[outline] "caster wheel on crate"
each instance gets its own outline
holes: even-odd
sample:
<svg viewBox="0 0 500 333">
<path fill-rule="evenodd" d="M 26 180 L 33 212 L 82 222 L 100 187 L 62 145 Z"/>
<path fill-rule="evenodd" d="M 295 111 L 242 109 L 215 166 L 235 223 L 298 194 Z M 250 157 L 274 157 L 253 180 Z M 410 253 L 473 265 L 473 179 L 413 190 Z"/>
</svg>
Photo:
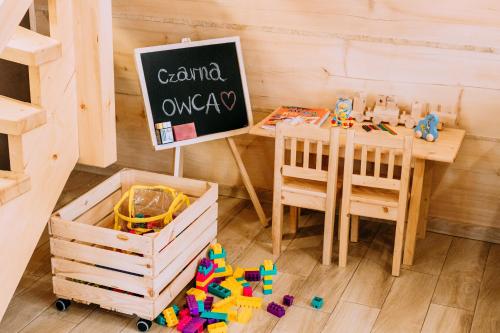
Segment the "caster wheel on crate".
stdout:
<svg viewBox="0 0 500 333">
<path fill-rule="evenodd" d="M 136 324 L 138 331 L 143 332 L 148 332 L 152 325 L 152 321 L 145 319 L 139 319 Z"/>
<path fill-rule="evenodd" d="M 71 301 L 66 299 L 59 298 L 55 303 L 55 305 L 58 311 L 66 311 L 69 307 L 71 305 Z"/>
</svg>

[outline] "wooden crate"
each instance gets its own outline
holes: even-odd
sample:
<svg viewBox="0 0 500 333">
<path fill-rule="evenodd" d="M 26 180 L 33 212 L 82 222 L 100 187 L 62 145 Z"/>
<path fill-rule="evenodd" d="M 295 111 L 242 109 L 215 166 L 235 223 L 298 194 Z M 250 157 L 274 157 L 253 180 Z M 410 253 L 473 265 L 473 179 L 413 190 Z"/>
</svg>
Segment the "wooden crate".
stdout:
<svg viewBox="0 0 500 333">
<path fill-rule="evenodd" d="M 194 277 L 198 262 L 206 254 L 208 246 L 215 241 L 217 233 L 218 191 L 217 184 L 201 181 L 175 177 L 147 172 L 125 169 L 111 177 L 101 184 L 53 214 L 50 223 L 50 245 L 52 257 L 53 284 L 54 292 L 58 297 L 88 304 L 93 303 L 105 308 L 128 314 L 134 314 L 145 319 L 153 320 Z M 114 205 L 125 191 L 133 184 L 152 185 L 163 184 L 183 192 L 191 198 L 191 205 L 178 216 L 160 232 L 149 234 L 139 235 L 113 230 L 114 217 L 113 210 Z"/>
</svg>

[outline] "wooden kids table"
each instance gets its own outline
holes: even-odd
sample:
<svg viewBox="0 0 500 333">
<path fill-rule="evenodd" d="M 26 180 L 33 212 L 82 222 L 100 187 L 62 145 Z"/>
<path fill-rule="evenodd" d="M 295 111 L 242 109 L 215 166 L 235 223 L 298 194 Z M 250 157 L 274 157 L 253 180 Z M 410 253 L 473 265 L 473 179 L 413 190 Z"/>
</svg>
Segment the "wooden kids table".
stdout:
<svg viewBox="0 0 500 333">
<path fill-rule="evenodd" d="M 466 133 L 462 129 L 446 128 L 439 132 L 439 139 L 435 142 L 430 142 L 420 139 L 415 139 L 413 146 L 413 172 L 410 201 L 408 216 L 403 263 L 407 265 L 413 264 L 416 241 L 417 235 L 420 239 L 425 237 L 432 181 L 432 166 L 433 162 L 453 163 Z M 268 116 L 262 120 L 251 128 L 250 133 L 258 136 L 275 138 L 275 131 L 263 129 L 261 126 L 270 117 Z M 400 135 L 414 135 L 413 129 L 408 129 L 403 126 L 399 126 L 393 129 Z M 360 124 L 357 123 L 353 126 L 356 131 L 364 132 Z M 330 118 L 322 124 L 322 127 L 330 127 Z M 345 143 L 345 135 L 341 135 L 341 148 Z M 343 149 L 341 149 L 341 156 L 343 156 Z"/>
</svg>

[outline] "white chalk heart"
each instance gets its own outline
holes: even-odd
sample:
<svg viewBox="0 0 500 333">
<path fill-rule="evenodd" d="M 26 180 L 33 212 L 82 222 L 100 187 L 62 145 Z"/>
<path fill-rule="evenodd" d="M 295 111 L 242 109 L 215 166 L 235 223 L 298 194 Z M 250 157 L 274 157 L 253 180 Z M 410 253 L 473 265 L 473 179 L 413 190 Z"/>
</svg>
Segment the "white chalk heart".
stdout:
<svg viewBox="0 0 500 333">
<path fill-rule="evenodd" d="M 220 97 L 223 104 L 227 109 L 227 110 L 232 111 L 236 103 L 236 95 L 234 91 L 226 92 L 224 91 L 220 93 Z"/>
</svg>

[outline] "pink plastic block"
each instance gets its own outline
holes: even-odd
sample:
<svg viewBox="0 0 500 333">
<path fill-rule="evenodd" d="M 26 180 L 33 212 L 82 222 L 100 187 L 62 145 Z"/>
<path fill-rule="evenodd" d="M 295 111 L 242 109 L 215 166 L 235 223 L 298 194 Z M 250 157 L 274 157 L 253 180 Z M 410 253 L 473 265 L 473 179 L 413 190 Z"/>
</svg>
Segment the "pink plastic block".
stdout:
<svg viewBox="0 0 500 333">
<path fill-rule="evenodd" d="M 243 296 L 253 296 L 253 291 L 251 287 L 244 287 L 243 290 Z"/>
<path fill-rule="evenodd" d="M 180 319 L 178 324 L 177 325 L 177 330 L 180 332 L 184 331 L 183 330 L 188 324 L 191 320 L 192 318 L 190 316 L 186 316 L 181 319 Z"/>
</svg>

